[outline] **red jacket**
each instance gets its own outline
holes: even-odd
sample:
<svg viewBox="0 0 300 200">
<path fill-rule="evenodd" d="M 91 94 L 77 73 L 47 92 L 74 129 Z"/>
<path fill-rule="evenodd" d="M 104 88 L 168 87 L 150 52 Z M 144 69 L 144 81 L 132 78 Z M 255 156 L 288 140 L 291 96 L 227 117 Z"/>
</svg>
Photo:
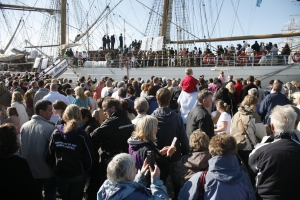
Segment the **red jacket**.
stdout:
<svg viewBox="0 0 300 200">
<path fill-rule="evenodd" d="M 242 83 L 237 83 L 234 85 L 236 92 L 237 90 L 238 96 L 238 102 L 236 103 L 240 103 L 241 101 L 241 95 L 243 86 Z"/>
</svg>

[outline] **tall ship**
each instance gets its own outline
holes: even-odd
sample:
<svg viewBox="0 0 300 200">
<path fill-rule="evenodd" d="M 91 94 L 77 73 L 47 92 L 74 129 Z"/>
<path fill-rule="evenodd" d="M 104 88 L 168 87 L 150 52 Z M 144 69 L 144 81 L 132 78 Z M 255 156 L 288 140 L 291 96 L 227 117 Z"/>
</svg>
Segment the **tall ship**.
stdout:
<svg viewBox="0 0 300 200">
<path fill-rule="evenodd" d="M 207 78 L 213 78 L 218 76 L 220 71 L 235 77 L 246 78 L 251 75 L 261 80 L 264 87 L 272 79 L 279 79 L 285 82 L 294 80 L 300 83 L 300 51 L 299 42 L 300 32 L 298 18 L 298 14 L 292 15 L 290 21 L 283 26 L 282 33 L 247 35 L 244 29 L 248 25 L 248 33 L 251 28 L 253 17 L 246 26 L 238 14 L 242 2 L 238 1 L 225 2 L 221 0 L 214 2 L 206 0 L 155 0 L 147 2 L 138 0 L 86 1 L 76 0 L 72 1 L 62 0 L 52 0 L 45 2 L 44 6 L 40 7 L 28 5 L 25 0 L 7 1 L 1 1 L 0 6 L 2 14 L 2 24 L 7 28 L 6 39 L 1 33 L 0 71 L 21 72 L 29 71 L 40 72 L 41 76 L 48 74 L 54 77 L 62 76 L 76 81 L 79 77 L 84 76 L 99 79 L 104 76 L 111 77 L 116 80 L 121 80 L 125 75 L 146 80 L 153 75 L 169 78 L 184 78 L 184 68 L 192 68 L 195 76 L 203 75 Z M 277 52 L 272 50 L 274 44 L 260 46 L 253 51 L 246 50 L 248 44 L 253 45 L 255 40 L 270 39 L 281 38 L 283 42 L 278 42 Z M 222 28 L 220 24 L 224 17 L 223 12 L 227 15 L 232 14 L 234 18 L 228 19 L 229 35 L 225 37 L 221 36 Z M 237 26 L 242 30 L 242 36 L 232 35 Z M 288 44 L 290 51 L 287 55 L 283 51 L 285 44 Z M 299 1 L 294 0 L 290 2 L 299 8 Z M 134 21 L 128 18 L 126 12 L 130 12 L 130 16 L 135 16 Z M 224 10 L 225 6 L 231 6 L 232 11 Z M 255 6 L 250 12 L 250 16 L 255 14 Z M 113 35 L 116 43 L 111 43 Z M 143 8 L 143 14 L 137 12 Z"/>
</svg>

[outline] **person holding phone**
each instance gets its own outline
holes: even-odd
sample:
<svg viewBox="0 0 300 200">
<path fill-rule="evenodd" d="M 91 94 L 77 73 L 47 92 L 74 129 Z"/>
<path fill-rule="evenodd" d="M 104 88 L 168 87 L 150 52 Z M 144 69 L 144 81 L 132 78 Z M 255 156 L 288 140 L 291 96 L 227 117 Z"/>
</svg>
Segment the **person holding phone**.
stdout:
<svg viewBox="0 0 300 200">
<path fill-rule="evenodd" d="M 107 179 L 100 188 L 97 194 L 97 200 L 112 199 L 121 199 L 125 200 L 136 199 L 142 200 L 155 199 L 169 199 L 168 193 L 164 184 L 160 179 L 160 171 L 159 167 L 155 163 L 154 168 L 149 167 L 146 159 L 143 163 L 141 170 L 138 170 L 132 156 L 126 153 L 120 153 L 113 158 L 108 165 L 107 170 Z M 145 183 L 145 174 L 148 169 L 150 170 L 151 180 L 151 194 L 143 183 Z"/>
<path fill-rule="evenodd" d="M 129 153 L 135 161 L 137 165 L 138 169 L 141 169 L 149 151 L 151 151 L 155 154 L 151 156 L 155 158 L 155 161 L 161 170 L 161 178 L 164 182 L 166 179 L 168 174 L 170 159 L 176 150 L 176 146 L 166 146 L 160 150 L 158 149 L 156 143 L 157 141 L 156 136 L 158 129 L 158 121 L 155 117 L 147 115 L 140 119 L 136 125 L 136 128 L 132 135 L 128 140 L 129 148 Z"/>
</svg>

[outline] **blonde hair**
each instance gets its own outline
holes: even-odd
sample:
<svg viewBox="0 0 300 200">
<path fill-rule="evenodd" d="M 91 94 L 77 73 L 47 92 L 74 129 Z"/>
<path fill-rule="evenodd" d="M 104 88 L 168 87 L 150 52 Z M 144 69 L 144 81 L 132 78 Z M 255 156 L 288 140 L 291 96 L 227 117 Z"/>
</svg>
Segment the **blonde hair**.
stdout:
<svg viewBox="0 0 300 200">
<path fill-rule="evenodd" d="M 84 95 L 88 97 L 91 97 L 91 92 L 87 90 L 87 91 L 84 92 Z"/>
<path fill-rule="evenodd" d="M 193 70 L 190 68 L 186 68 L 185 71 L 186 75 L 192 75 L 193 74 Z"/>
<path fill-rule="evenodd" d="M 83 101 L 84 103 L 86 101 L 87 97 L 84 93 L 84 89 L 85 88 L 78 86 L 74 89 L 76 98 L 77 98 Z"/>
<path fill-rule="evenodd" d="M 243 102 L 242 100 L 241 106 L 250 106 L 248 107 L 252 106 L 256 106 L 258 103 L 258 98 L 256 96 L 252 95 L 247 95 L 246 97 L 245 95 Z"/>
<path fill-rule="evenodd" d="M 23 95 L 21 93 L 16 91 L 16 92 L 13 93 L 12 98 L 12 103 L 17 102 L 22 103 L 23 101 Z"/>
<path fill-rule="evenodd" d="M 1 81 L 0 84 L 0 94 L 2 94 L 6 91 L 7 91 L 5 84 Z"/>
<path fill-rule="evenodd" d="M 133 136 L 137 139 L 144 142 L 150 142 L 148 141 L 156 142 L 156 137 L 154 134 L 155 127 L 156 129 L 158 125 L 158 121 L 155 117 L 148 115 L 146 115 L 138 121 L 136 125 L 135 130 L 132 134 L 132 136 Z"/>
<path fill-rule="evenodd" d="M 233 83 L 231 82 L 229 82 L 226 86 L 226 87 L 231 94 L 232 92 L 232 94 L 236 91 Z"/>
<path fill-rule="evenodd" d="M 79 121 L 83 120 L 82 119 L 82 117 L 80 109 L 77 105 L 73 104 L 69 104 L 63 114 L 63 118 L 66 123 L 64 127 L 64 132 L 66 133 L 71 131 L 76 130 L 79 128 Z"/>
<path fill-rule="evenodd" d="M 205 132 L 199 130 L 201 129 L 196 129 L 198 130 L 193 131 L 191 135 L 190 134 L 189 144 L 192 150 L 193 149 L 194 151 L 201 150 L 208 150 L 209 142 L 209 138 Z"/>
</svg>

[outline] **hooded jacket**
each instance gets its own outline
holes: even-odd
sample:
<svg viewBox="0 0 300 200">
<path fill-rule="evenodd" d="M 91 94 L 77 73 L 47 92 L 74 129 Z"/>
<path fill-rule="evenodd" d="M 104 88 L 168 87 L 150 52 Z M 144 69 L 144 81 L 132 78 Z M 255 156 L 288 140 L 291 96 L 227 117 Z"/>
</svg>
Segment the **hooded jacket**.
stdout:
<svg viewBox="0 0 300 200">
<path fill-rule="evenodd" d="M 158 178 L 151 179 L 151 185 L 150 187 L 152 195 L 150 193 L 144 185 L 143 185 L 145 177 L 140 174 L 140 173 L 136 175 L 135 181 L 123 181 L 117 184 L 113 184 L 110 180 L 107 179 L 103 184 L 99 190 L 97 194 L 97 199 L 100 200 L 130 200 L 134 199 L 139 200 L 168 200 L 169 198 L 166 188 L 161 180 Z"/>
<path fill-rule="evenodd" d="M 128 118 L 127 111 L 122 110 L 118 110 L 114 113 L 102 123 L 100 127 L 95 130 L 90 134 L 93 145 L 99 153 L 100 157 L 100 163 L 101 161 L 101 157 L 104 152 L 110 157 L 111 157 L 115 154 L 122 152 L 128 152 L 128 145 L 127 141 L 130 137 L 134 129 L 134 125 L 132 124 L 130 119 Z M 106 156 L 105 153 L 103 159 Z"/>
<path fill-rule="evenodd" d="M 92 167 L 93 161 L 93 152 L 91 148 L 91 144 L 89 139 L 82 129 L 80 127 L 75 131 L 65 133 L 63 129 L 64 129 L 64 125 L 58 125 L 56 131 L 55 129 L 50 139 L 50 142 L 48 150 L 46 154 L 46 161 L 54 170 L 55 175 L 61 178 L 70 178 L 75 177 L 88 172 L 88 170 Z"/>
<path fill-rule="evenodd" d="M 204 193 L 204 199 L 211 200 L 215 199 L 246 200 L 254 200 L 256 199 L 254 191 L 250 180 L 248 176 L 242 169 L 239 164 L 238 160 L 236 156 L 215 156 L 209 160 L 209 167 L 205 178 Z M 200 188 L 200 183 L 199 179 L 201 176 L 202 172 L 197 172 L 189 181 L 188 180 L 180 191 L 178 198 L 180 200 L 187 200 L 197 199 L 199 195 Z"/>
<path fill-rule="evenodd" d="M 158 149 L 161 149 L 166 146 L 170 146 L 171 145 L 174 138 L 175 137 L 177 137 L 176 148 L 176 152 L 172 155 L 171 160 L 173 162 L 180 160 L 181 156 L 182 155 L 186 155 L 189 153 L 190 149 L 188 139 L 185 130 L 184 124 L 182 119 L 180 115 L 177 114 L 169 108 L 158 108 L 153 112 L 152 116 L 156 117 L 158 121 L 158 126 L 159 128 L 156 137 L 158 141 L 157 144 Z"/>
</svg>

